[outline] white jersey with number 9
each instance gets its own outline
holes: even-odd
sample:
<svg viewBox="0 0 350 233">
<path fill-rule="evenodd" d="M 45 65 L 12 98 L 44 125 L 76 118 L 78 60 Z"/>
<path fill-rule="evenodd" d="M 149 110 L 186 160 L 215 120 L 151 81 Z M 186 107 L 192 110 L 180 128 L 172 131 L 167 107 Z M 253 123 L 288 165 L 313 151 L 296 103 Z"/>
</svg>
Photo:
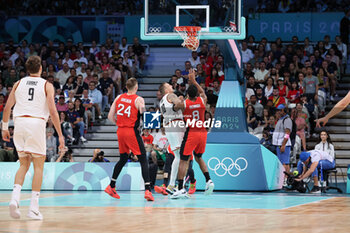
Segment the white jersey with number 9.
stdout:
<svg viewBox="0 0 350 233">
<path fill-rule="evenodd" d="M 14 117 L 25 116 L 25 115 L 34 117 L 43 118 L 47 120 L 49 116 L 49 110 L 48 105 L 46 99 L 46 80 L 42 78 L 38 77 L 26 77 L 21 79 L 15 91 L 15 97 L 16 103 L 14 107 L 13 114 Z"/>
</svg>

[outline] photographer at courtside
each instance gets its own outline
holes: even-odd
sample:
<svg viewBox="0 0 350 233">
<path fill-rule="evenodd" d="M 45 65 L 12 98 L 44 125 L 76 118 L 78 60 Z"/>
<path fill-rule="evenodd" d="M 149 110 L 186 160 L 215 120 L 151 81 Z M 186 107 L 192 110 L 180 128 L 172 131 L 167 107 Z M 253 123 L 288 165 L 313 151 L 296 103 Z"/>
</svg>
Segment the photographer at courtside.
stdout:
<svg viewBox="0 0 350 233">
<path fill-rule="evenodd" d="M 314 186 L 312 190 L 311 189 L 311 193 L 320 193 L 321 191 L 319 187 L 318 180 L 318 170 L 320 170 L 321 174 L 321 179 L 323 182 L 322 175 L 323 170 L 327 170 L 332 169 L 335 167 L 335 161 L 333 157 L 331 155 L 324 151 L 318 150 L 312 150 L 308 152 L 302 152 L 300 155 L 300 161 L 299 161 L 297 166 L 299 174 L 301 174 L 299 178 L 294 180 L 299 181 L 300 181 L 312 175 L 314 182 Z"/>
<path fill-rule="evenodd" d="M 93 153 L 93 158 L 89 159 L 88 163 L 89 162 L 111 162 L 108 159 L 104 158 L 104 151 L 102 151 L 99 149 L 95 149 Z"/>
<path fill-rule="evenodd" d="M 67 147 L 64 149 L 59 151 L 59 156 L 57 160 L 55 161 L 58 162 L 74 162 L 73 156 L 73 152 L 71 148 L 67 148 Z"/>
</svg>

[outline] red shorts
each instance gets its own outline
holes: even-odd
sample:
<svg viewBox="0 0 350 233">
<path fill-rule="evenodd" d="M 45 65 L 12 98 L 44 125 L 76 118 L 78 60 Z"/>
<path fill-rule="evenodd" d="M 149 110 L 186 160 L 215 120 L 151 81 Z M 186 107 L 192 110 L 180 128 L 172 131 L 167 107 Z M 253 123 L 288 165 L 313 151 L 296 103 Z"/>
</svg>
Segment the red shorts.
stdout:
<svg viewBox="0 0 350 233">
<path fill-rule="evenodd" d="M 141 136 L 137 129 L 131 128 L 118 128 L 117 133 L 119 146 L 119 150 L 120 154 L 129 154 L 131 150 L 134 155 L 137 155 L 146 154 L 146 153 L 143 141 Z"/>
<path fill-rule="evenodd" d="M 201 156 L 205 151 L 206 144 L 207 138 L 207 131 L 200 131 L 196 130 L 196 131 L 187 130 L 184 136 L 183 141 L 181 146 L 180 155 L 187 156 L 191 156 L 194 151 L 194 155 L 198 155 Z"/>
<path fill-rule="evenodd" d="M 171 149 L 169 144 L 168 149 L 168 153 L 172 155 L 173 156 L 175 156 L 173 151 Z M 192 152 L 190 159 L 190 161 L 192 161 L 194 157 L 193 158 L 193 154 Z"/>
</svg>

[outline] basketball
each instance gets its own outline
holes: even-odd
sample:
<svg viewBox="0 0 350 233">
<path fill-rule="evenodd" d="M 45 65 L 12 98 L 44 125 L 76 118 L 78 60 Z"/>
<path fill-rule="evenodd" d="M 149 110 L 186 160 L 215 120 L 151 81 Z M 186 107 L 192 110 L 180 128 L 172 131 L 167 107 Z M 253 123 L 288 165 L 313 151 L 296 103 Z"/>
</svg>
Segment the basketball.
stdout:
<svg viewBox="0 0 350 233">
<path fill-rule="evenodd" d="M 196 51 L 199 45 L 199 41 L 196 37 L 192 36 L 191 36 L 187 38 L 186 38 L 184 42 L 185 47 L 189 49 L 189 50 Z"/>
</svg>

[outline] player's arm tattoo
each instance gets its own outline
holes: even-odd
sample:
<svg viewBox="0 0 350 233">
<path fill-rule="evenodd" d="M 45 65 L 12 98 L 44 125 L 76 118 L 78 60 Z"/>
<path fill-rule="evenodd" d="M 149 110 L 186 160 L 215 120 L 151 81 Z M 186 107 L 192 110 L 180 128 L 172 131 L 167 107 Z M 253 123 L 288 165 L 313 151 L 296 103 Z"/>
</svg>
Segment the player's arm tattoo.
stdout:
<svg viewBox="0 0 350 233">
<path fill-rule="evenodd" d="M 173 107 L 174 111 L 177 111 L 181 109 L 182 110 L 184 109 L 184 105 L 183 101 L 182 101 L 173 93 L 171 94 L 169 94 L 168 97 L 169 102 L 173 103 Z"/>
</svg>

